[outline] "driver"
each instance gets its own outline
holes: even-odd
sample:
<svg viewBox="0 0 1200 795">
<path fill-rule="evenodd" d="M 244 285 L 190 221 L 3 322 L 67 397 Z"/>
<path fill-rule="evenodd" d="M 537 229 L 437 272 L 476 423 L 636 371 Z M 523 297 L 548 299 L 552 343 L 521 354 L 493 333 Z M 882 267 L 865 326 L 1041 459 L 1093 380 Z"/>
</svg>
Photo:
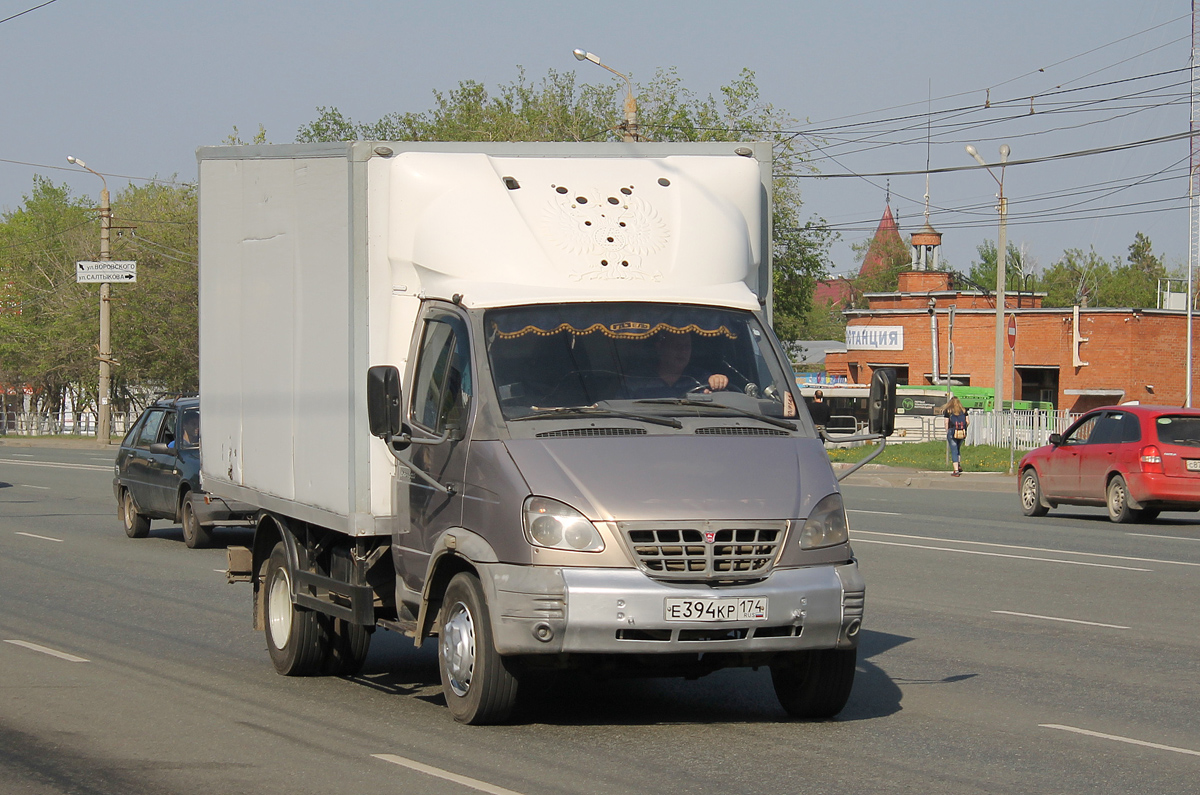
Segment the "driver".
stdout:
<svg viewBox="0 0 1200 795">
<path fill-rule="evenodd" d="M 658 333 L 655 338 L 654 344 L 657 360 L 654 376 L 639 380 L 632 388 L 637 398 L 681 397 L 690 392 L 702 392 L 707 393 L 726 389 L 729 383 L 728 376 L 717 372 L 706 377 L 694 372 L 694 368 L 689 368 L 692 352 L 692 335 L 685 333 Z"/>
</svg>

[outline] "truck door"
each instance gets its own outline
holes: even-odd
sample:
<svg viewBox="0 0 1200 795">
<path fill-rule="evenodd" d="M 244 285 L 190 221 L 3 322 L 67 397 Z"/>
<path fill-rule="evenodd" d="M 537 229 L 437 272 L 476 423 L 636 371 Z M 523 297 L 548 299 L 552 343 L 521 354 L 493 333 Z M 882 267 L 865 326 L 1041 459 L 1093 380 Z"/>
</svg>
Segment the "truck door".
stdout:
<svg viewBox="0 0 1200 795">
<path fill-rule="evenodd" d="M 473 392 L 469 336 L 466 322 L 458 314 L 434 307 L 425 314 L 408 403 L 408 422 L 415 440 L 443 440 L 433 444 L 414 444 L 407 451 L 411 463 L 451 492 L 445 493 L 417 476 L 409 475 L 407 482 L 409 515 L 399 543 L 401 575 L 411 589 L 420 590 L 423 584 L 432 544 L 444 530 L 461 525 L 463 481 L 466 466 L 470 412 Z"/>
</svg>

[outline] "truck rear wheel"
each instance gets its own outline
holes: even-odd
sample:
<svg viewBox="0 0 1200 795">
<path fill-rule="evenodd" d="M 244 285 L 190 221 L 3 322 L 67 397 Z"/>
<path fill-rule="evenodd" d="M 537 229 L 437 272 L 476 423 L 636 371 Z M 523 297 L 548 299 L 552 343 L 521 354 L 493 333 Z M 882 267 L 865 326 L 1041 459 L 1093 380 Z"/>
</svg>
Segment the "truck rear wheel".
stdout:
<svg viewBox="0 0 1200 795">
<path fill-rule="evenodd" d="M 811 720 L 828 719 L 840 712 L 847 702 L 852 688 L 856 669 L 857 649 L 821 649 L 790 653 L 771 665 L 772 680 L 778 700 L 788 714 L 796 718 Z"/>
<path fill-rule="evenodd" d="M 439 666 L 444 695 L 448 706 L 456 722 L 477 725 L 504 722 L 510 715 L 516 702 L 518 680 L 494 646 L 489 614 L 481 584 L 476 576 L 467 572 L 460 572 L 451 579 L 444 596 L 439 621 Z"/>
<path fill-rule="evenodd" d="M 200 524 L 192 505 L 192 496 L 190 493 L 183 495 L 181 509 L 181 523 L 185 545 L 192 549 L 209 547 L 212 543 L 213 539 L 211 529 Z"/>
<path fill-rule="evenodd" d="M 265 634 L 269 653 L 276 670 L 281 674 L 289 676 L 306 676 L 324 673 L 327 661 L 331 655 L 330 619 L 322 614 L 294 605 L 291 596 L 292 587 L 285 545 L 281 541 L 273 549 L 265 565 L 263 584 L 265 611 Z"/>
<path fill-rule="evenodd" d="M 369 652 L 371 635 L 367 627 L 338 618 L 332 620 L 332 642 L 330 646 L 330 656 L 327 669 L 330 674 L 340 676 L 353 676 L 360 672 Z"/>
<path fill-rule="evenodd" d="M 126 488 L 122 493 L 122 498 L 120 506 L 120 516 L 127 536 L 131 538 L 144 538 L 148 536 L 150 527 L 150 517 L 138 513 L 131 492 Z"/>
</svg>

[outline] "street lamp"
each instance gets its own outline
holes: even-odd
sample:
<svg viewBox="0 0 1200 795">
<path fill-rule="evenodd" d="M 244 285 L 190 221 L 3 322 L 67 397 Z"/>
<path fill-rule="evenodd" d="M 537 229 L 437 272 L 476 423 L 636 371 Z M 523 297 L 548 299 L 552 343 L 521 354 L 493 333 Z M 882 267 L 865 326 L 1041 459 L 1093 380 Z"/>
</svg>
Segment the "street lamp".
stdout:
<svg viewBox="0 0 1200 795">
<path fill-rule="evenodd" d="M 999 149 L 1000 159 L 1000 177 L 996 176 L 991 167 L 984 160 L 973 145 L 968 144 L 965 151 L 986 169 L 999 186 L 998 200 L 999 224 L 997 251 L 996 290 L 995 350 L 994 373 L 995 395 L 993 408 L 997 424 L 996 433 L 999 433 L 998 422 L 1003 400 L 1003 350 L 1005 333 L 1004 322 L 1005 297 L 1006 245 L 1007 205 L 1004 193 L 1004 168 L 1011 150 L 1007 144 L 1002 144 Z"/>
<path fill-rule="evenodd" d="M 609 71 L 625 80 L 627 91 L 624 108 L 625 112 L 625 121 L 623 125 L 623 142 L 629 142 L 638 141 L 637 107 L 632 85 L 628 76 L 613 69 L 600 61 L 599 57 L 594 54 L 581 49 L 573 49 L 573 55 L 577 60 L 582 61 L 587 60 Z"/>
<path fill-rule="evenodd" d="M 100 363 L 97 422 L 97 440 L 102 445 L 109 445 L 111 436 L 110 410 L 111 370 L 110 315 L 110 301 L 111 287 L 108 282 L 102 282 L 100 288 L 100 323 L 99 358 Z M 102 181 L 100 212 L 100 262 L 110 260 L 109 236 L 111 221 L 110 199 L 106 181 L 103 175 L 90 168 L 81 160 L 68 155 L 67 161 L 84 169 L 99 177 Z"/>
</svg>

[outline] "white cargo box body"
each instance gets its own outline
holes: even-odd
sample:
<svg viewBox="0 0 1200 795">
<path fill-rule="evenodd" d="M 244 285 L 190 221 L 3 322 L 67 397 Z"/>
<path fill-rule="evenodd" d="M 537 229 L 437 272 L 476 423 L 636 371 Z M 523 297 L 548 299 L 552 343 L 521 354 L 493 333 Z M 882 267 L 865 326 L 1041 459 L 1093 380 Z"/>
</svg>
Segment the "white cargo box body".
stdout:
<svg viewBox="0 0 1200 795">
<path fill-rule="evenodd" d="M 393 460 L 381 441 L 369 435 L 366 411 L 367 367 L 390 363 L 404 371 L 421 298 L 454 298 L 469 308 L 544 303 L 615 300 L 663 301 L 756 309 L 770 304 L 770 144 L 443 144 L 359 143 L 201 148 L 198 152 L 200 183 L 200 372 L 204 486 L 214 493 L 354 535 L 387 534 L 391 529 Z"/>
</svg>

